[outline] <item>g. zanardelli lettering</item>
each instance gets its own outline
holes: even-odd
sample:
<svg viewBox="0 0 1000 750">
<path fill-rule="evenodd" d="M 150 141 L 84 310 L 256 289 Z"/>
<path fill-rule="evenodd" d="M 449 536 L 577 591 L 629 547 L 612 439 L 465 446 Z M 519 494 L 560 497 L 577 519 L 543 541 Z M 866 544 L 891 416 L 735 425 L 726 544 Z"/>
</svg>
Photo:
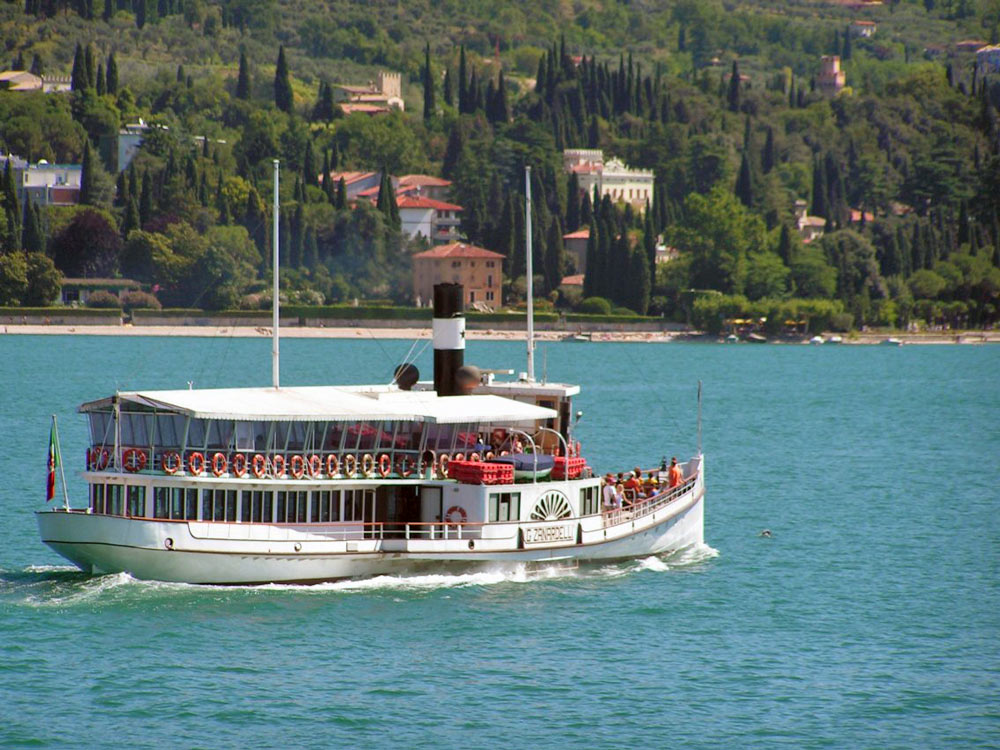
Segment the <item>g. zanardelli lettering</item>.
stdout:
<svg viewBox="0 0 1000 750">
<path fill-rule="evenodd" d="M 571 524 L 561 526 L 552 526 L 537 528 L 526 528 L 524 531 L 524 540 L 525 544 L 532 544 L 561 541 L 573 541 Z"/>
</svg>

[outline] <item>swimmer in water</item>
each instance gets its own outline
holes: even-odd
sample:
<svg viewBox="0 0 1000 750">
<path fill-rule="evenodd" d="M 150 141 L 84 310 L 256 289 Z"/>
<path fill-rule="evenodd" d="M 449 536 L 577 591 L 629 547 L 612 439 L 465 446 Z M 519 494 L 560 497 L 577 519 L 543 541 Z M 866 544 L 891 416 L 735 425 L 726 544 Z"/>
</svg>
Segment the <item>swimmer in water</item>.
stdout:
<svg viewBox="0 0 1000 750">
<path fill-rule="evenodd" d="M 770 530 L 769 529 L 765 529 L 761 531 L 759 535 L 760 537 L 771 538 L 772 534 Z"/>
</svg>

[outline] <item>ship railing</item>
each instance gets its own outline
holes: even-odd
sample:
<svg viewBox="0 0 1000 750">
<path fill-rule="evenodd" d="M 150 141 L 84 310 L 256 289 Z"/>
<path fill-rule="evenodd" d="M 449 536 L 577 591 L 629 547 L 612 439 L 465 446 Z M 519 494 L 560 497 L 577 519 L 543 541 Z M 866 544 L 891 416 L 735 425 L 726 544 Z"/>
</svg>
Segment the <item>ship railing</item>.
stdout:
<svg viewBox="0 0 1000 750">
<path fill-rule="evenodd" d="M 279 523 L 271 524 L 207 521 L 186 521 L 192 526 L 201 530 L 197 533 L 192 529 L 194 535 L 210 538 L 249 541 L 302 541 L 312 537 L 332 541 L 392 540 L 427 540 L 438 541 L 482 539 L 485 524 L 476 522 L 453 524 L 439 522 L 423 523 L 389 522 L 332 522 L 328 524 Z M 151 521 L 170 522 L 166 519 L 144 518 Z M 516 532 L 512 531 L 509 537 L 514 538 Z"/>
<path fill-rule="evenodd" d="M 650 497 L 634 501 L 628 506 L 604 512 L 604 526 L 608 527 L 635 520 L 649 515 L 657 511 L 686 494 L 693 489 L 697 479 L 697 474 L 685 479 L 679 486 L 662 491 Z"/>
</svg>

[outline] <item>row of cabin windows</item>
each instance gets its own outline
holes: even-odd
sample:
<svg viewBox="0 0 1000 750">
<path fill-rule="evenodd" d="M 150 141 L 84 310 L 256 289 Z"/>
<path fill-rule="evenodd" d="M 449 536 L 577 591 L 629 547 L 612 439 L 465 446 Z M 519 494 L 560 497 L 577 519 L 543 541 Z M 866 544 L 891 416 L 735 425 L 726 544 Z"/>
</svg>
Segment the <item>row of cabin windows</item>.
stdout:
<svg viewBox="0 0 1000 750">
<path fill-rule="evenodd" d="M 122 411 L 119 420 L 119 436 L 121 445 L 143 447 L 153 445 L 164 447 L 180 447 L 185 441 L 189 449 L 254 451 L 349 450 L 416 450 L 425 437 L 427 447 L 436 450 L 461 448 L 461 435 L 473 431 L 473 424 L 446 425 L 380 420 L 354 423 L 332 422 L 276 422 L 191 419 L 188 425 L 186 417 L 168 414 L 132 413 Z M 109 412 L 90 413 L 91 441 L 94 446 L 113 445 L 115 436 L 113 414 Z"/>
<path fill-rule="evenodd" d="M 164 519 L 259 523 L 313 523 L 373 521 L 375 492 L 371 489 L 302 491 L 278 491 L 203 489 L 168 487 L 153 487 L 149 517 Z M 147 518 L 147 487 L 94 484 L 91 488 L 91 509 L 93 513 Z"/>
</svg>

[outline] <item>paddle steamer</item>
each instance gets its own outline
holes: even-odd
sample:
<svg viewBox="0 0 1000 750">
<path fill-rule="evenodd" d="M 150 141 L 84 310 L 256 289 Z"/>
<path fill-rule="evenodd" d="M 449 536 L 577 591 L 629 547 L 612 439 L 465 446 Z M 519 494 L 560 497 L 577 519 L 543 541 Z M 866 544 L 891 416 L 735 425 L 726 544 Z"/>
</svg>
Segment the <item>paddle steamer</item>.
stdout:
<svg viewBox="0 0 1000 750">
<path fill-rule="evenodd" d="M 441 284 L 434 289 L 434 381 L 421 383 L 413 365 L 397 367 L 392 384 L 349 387 L 279 387 L 276 308 L 272 387 L 122 392 L 80 406 L 91 427 L 83 474 L 89 493 L 87 508 L 62 507 L 37 512 L 42 541 L 88 573 L 126 572 L 139 579 L 215 584 L 328 581 L 344 578 L 522 564 L 609 561 L 677 551 L 703 544 L 704 467 L 701 452 L 681 465 L 683 481 L 668 488 L 664 471 L 655 490 L 630 496 L 622 506 L 604 507 L 602 478 L 595 475 L 574 434 L 576 386 L 534 380 L 529 313 L 528 373 L 506 382 L 464 365 L 465 332 L 461 285 Z"/>
</svg>

